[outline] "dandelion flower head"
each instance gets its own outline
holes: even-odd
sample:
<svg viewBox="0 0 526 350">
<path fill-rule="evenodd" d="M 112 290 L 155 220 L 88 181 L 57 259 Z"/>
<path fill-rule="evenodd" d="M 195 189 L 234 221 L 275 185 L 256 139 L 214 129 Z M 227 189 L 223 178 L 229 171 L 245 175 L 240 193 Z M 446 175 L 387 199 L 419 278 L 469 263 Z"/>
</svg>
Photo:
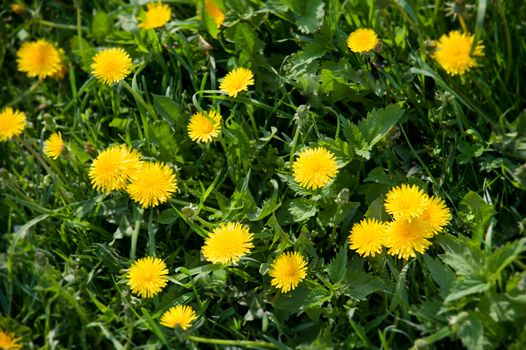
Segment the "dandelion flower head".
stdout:
<svg viewBox="0 0 526 350">
<path fill-rule="evenodd" d="M 225 19 L 225 15 L 222 11 L 216 4 L 213 0 L 205 0 L 204 6 L 205 10 L 208 14 L 214 21 L 218 29 L 219 28 L 220 28 Z"/>
<path fill-rule="evenodd" d="M 33 42 L 24 42 L 17 52 L 17 56 L 18 70 L 27 74 L 30 78 L 37 77 L 43 79 L 56 73 L 61 69 L 61 59 L 58 50 L 49 42 L 43 39 L 38 40 Z"/>
<path fill-rule="evenodd" d="M 252 242 L 253 236 L 245 225 L 235 222 L 230 222 L 228 223 L 223 223 L 218 227 L 206 238 L 204 246 L 202 248 L 202 252 L 205 259 L 213 263 L 220 263 L 222 264 L 235 263 L 240 260 L 240 258 L 248 253 L 253 247 L 253 243 Z"/>
<path fill-rule="evenodd" d="M 22 112 L 8 107 L 0 112 L 0 142 L 6 141 L 21 134 L 25 128 L 27 124 L 26 119 L 26 115 Z"/>
<path fill-rule="evenodd" d="M 178 327 L 184 330 L 188 329 L 193 321 L 197 318 L 196 314 L 192 307 L 184 305 L 177 305 L 172 307 L 162 315 L 160 322 L 163 326 L 167 327 L 172 328 Z"/>
<path fill-rule="evenodd" d="M 411 257 L 416 257 L 416 252 L 423 254 L 432 243 L 426 238 L 429 238 L 432 232 L 431 227 L 425 222 L 419 218 L 416 218 L 410 221 L 404 218 L 399 218 L 387 224 L 387 231 L 385 245 L 388 249 L 388 254 L 396 256 L 400 258 L 407 259 Z"/>
<path fill-rule="evenodd" d="M 54 132 L 48 139 L 45 143 L 44 149 L 44 153 L 49 157 L 53 159 L 57 159 L 61 154 L 64 148 L 64 143 L 60 132 Z"/>
<path fill-rule="evenodd" d="M 190 120 L 188 127 L 188 133 L 190 138 L 194 141 L 209 143 L 214 138 L 218 136 L 221 129 L 221 115 L 214 111 L 210 111 L 207 113 L 203 112 L 199 112 L 193 115 Z"/>
<path fill-rule="evenodd" d="M 358 53 L 363 53 L 371 51 L 378 45 L 379 41 L 378 37 L 374 30 L 366 28 L 359 28 L 350 34 L 347 41 L 347 45 L 351 51 Z"/>
<path fill-rule="evenodd" d="M 110 48 L 99 51 L 93 58 L 93 62 L 91 65 L 93 76 L 100 81 L 108 85 L 116 83 L 122 80 L 131 72 L 132 64 L 132 60 L 126 51 L 121 48 Z"/>
<path fill-rule="evenodd" d="M 410 220 L 421 215 L 427 206 L 428 202 L 428 195 L 424 193 L 422 189 L 415 185 L 410 185 L 402 184 L 401 186 L 392 188 L 386 195 L 385 206 L 386 211 L 396 219 L 403 218 Z"/>
<path fill-rule="evenodd" d="M 124 189 L 132 175 L 137 172 L 141 164 L 140 155 L 138 152 L 129 149 L 124 145 L 114 145 L 101 152 L 93 162 L 90 168 L 89 175 L 92 185 L 96 190 L 108 193 L 114 190 Z"/>
<path fill-rule="evenodd" d="M 285 293 L 295 289 L 300 282 L 306 278 L 307 264 L 303 256 L 296 252 L 290 252 L 279 255 L 273 262 L 269 274 L 272 277 L 271 284 Z"/>
<path fill-rule="evenodd" d="M 227 92 L 230 97 L 236 97 L 239 92 L 244 91 L 248 91 L 248 86 L 254 84 L 253 74 L 251 70 L 246 68 L 236 68 L 225 76 L 220 84 L 220 90 Z"/>
<path fill-rule="evenodd" d="M 147 29 L 158 28 L 163 26 L 170 20 L 171 16 L 171 9 L 169 5 L 160 3 L 147 3 L 147 10 L 144 15 L 144 19 L 139 25 L 140 28 Z"/>
<path fill-rule="evenodd" d="M 7 350 L 14 350 L 19 349 L 23 346 L 17 342 L 22 338 L 16 338 L 15 334 L 7 332 L 4 332 L 4 331 L 0 329 L 0 349 Z"/>
<path fill-rule="evenodd" d="M 364 219 L 353 226 L 349 236 L 349 247 L 354 250 L 360 255 L 364 257 L 369 256 L 375 256 L 381 252 L 385 242 L 386 236 L 386 224 L 375 219 Z"/>
<path fill-rule="evenodd" d="M 451 219 L 451 214 L 449 209 L 441 198 L 432 195 L 429 199 L 427 206 L 421 215 L 420 218 L 430 226 L 433 233 L 433 235 L 441 232 Z"/>
<path fill-rule="evenodd" d="M 149 298 L 157 294 L 167 285 L 168 281 L 167 275 L 168 271 L 167 267 L 163 260 L 153 257 L 145 257 L 135 261 L 130 268 L 127 276 L 128 278 L 128 284 L 132 292 L 133 293 L 143 298 Z"/>
<path fill-rule="evenodd" d="M 324 186 L 335 178 L 338 172 L 338 165 L 333 153 L 322 147 L 316 148 L 309 148 L 302 151 L 292 165 L 293 175 L 294 179 L 303 187 L 311 189 L 316 189 Z"/>
<path fill-rule="evenodd" d="M 127 192 L 134 201 L 139 203 L 143 208 L 154 207 L 167 201 L 177 189 L 177 182 L 175 173 L 171 167 L 161 162 L 143 162 L 137 171 L 132 176 L 130 184 L 126 188 Z"/>
<path fill-rule="evenodd" d="M 471 50 L 474 40 L 474 36 L 468 33 L 462 33 L 459 31 L 452 31 L 447 34 L 442 35 L 436 44 L 436 49 L 432 56 L 449 75 L 462 75 L 478 65 L 474 57 L 479 57 L 484 56 L 483 50 L 484 46 L 478 43 L 471 54 Z"/>
</svg>

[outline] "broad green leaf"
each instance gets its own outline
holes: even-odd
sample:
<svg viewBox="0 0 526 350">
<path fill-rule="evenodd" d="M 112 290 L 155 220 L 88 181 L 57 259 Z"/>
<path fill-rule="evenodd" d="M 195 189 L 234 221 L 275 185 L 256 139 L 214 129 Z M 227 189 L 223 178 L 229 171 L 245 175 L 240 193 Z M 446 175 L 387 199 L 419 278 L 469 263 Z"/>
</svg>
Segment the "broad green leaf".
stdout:
<svg viewBox="0 0 526 350">
<path fill-rule="evenodd" d="M 342 245 L 337 255 L 336 256 L 327 267 L 327 270 L 329 277 L 333 283 L 335 283 L 343 279 L 347 273 L 347 267 L 348 263 L 347 252 L 348 249 L 346 245 Z"/>
<path fill-rule="evenodd" d="M 486 281 L 479 279 L 457 279 L 453 284 L 451 288 L 450 292 L 444 301 L 444 303 L 448 303 L 452 301 L 456 300 L 469 295 L 478 294 L 485 292 L 490 289 L 490 285 Z"/>
<path fill-rule="evenodd" d="M 300 15 L 297 17 L 296 22 L 299 30 L 304 33 L 312 33 L 318 31 L 322 25 L 325 13 L 324 8 L 325 4 L 323 0 L 302 0 L 302 7 Z"/>
<path fill-rule="evenodd" d="M 152 94 L 155 108 L 160 116 L 172 124 L 172 125 L 182 127 L 180 126 L 186 125 L 185 117 L 179 105 L 170 98 L 165 96 Z"/>
<path fill-rule="evenodd" d="M 476 192 L 470 191 L 464 197 L 460 203 L 463 209 L 463 211 L 467 216 L 468 221 L 471 225 L 477 242 L 481 242 L 483 236 L 486 231 L 495 212 L 494 208 L 489 204 L 479 195 Z"/>
<path fill-rule="evenodd" d="M 236 26 L 235 33 L 235 43 L 237 52 L 247 51 L 251 56 L 263 49 L 265 43 L 258 38 L 256 33 L 252 27 L 245 23 L 240 23 Z"/>
<path fill-rule="evenodd" d="M 301 198 L 293 200 L 289 203 L 288 209 L 293 218 L 295 222 L 300 222 L 304 221 L 313 216 L 317 214 L 317 209 L 315 203 L 310 200 Z"/>
<path fill-rule="evenodd" d="M 424 257 L 424 261 L 430 273 L 431 277 L 435 283 L 439 286 L 440 290 L 440 295 L 444 298 L 446 297 L 450 289 L 452 284 L 455 280 L 455 274 L 447 266 L 443 264 L 437 259 L 432 259 L 429 255 L 425 254 Z"/>
<path fill-rule="evenodd" d="M 173 159 L 178 153 L 179 148 L 176 141 L 174 137 L 174 133 L 167 121 L 163 120 L 159 120 L 151 124 L 151 129 L 153 138 L 152 140 L 159 146 L 160 152 L 159 157 L 166 161 L 173 161 Z"/>
</svg>

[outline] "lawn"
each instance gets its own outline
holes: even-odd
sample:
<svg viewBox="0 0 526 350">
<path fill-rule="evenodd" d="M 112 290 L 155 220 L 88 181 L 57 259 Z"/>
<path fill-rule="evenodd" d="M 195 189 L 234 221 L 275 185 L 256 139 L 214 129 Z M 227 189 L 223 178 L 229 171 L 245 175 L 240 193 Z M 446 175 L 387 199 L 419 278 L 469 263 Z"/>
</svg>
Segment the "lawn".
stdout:
<svg viewBox="0 0 526 350">
<path fill-rule="evenodd" d="M 522 0 L 166 0 L 162 2 L 109 0 L 0 0 L 0 349 L 522 349 L 526 343 L 526 75 L 526 3 Z"/>
</svg>

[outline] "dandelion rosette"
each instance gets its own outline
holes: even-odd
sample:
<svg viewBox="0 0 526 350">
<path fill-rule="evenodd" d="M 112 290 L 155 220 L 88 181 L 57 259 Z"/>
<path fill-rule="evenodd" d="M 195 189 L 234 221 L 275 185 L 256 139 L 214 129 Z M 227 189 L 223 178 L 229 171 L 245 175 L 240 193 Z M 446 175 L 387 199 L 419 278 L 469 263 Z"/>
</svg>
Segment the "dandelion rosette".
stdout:
<svg viewBox="0 0 526 350">
<path fill-rule="evenodd" d="M 447 34 L 442 35 L 436 44 L 436 49 L 432 56 L 449 75 L 462 75 L 478 65 L 474 57 L 480 57 L 484 56 L 484 46 L 478 42 L 472 53 L 471 51 L 472 45 L 473 47 L 474 36 L 468 33 L 462 33 L 459 31 L 452 31 Z"/>
<path fill-rule="evenodd" d="M 218 29 L 219 28 L 220 28 L 224 21 L 225 17 L 224 13 L 222 11 L 213 0 L 205 0 L 204 5 L 205 10 L 208 15 L 213 19 Z"/>
<path fill-rule="evenodd" d="M 414 218 L 410 221 L 405 218 L 400 218 L 392 221 L 387 224 L 387 232 L 385 241 L 385 245 L 388 249 L 388 254 L 396 256 L 400 258 L 407 259 L 411 257 L 416 257 L 416 252 L 423 254 L 432 243 L 426 238 L 429 238 L 432 231 L 431 227 L 426 222 L 419 218 Z"/>
<path fill-rule="evenodd" d="M 175 174 L 171 167 L 160 162 L 143 162 L 139 168 L 131 178 L 131 181 L 126 190 L 132 199 L 140 204 L 144 208 L 153 207 L 166 202 L 177 189 L 177 182 Z"/>
<path fill-rule="evenodd" d="M 366 28 L 359 28 L 350 34 L 347 41 L 347 45 L 352 52 L 359 53 L 364 53 L 372 51 L 380 42 L 374 30 Z"/>
<path fill-rule="evenodd" d="M 350 232 L 349 239 L 349 248 L 354 250 L 363 257 L 371 256 L 375 256 L 381 252 L 386 240 L 387 228 L 386 224 L 375 219 L 364 219 L 353 226 Z"/>
<path fill-rule="evenodd" d="M 192 307 L 184 305 L 177 305 L 172 307 L 167 311 L 163 314 L 160 320 L 161 325 L 166 327 L 173 328 L 179 327 L 183 330 L 187 330 L 191 325 L 191 324 L 197 317 L 195 312 Z"/>
<path fill-rule="evenodd" d="M 140 154 L 133 150 L 127 148 L 126 145 L 114 145 L 101 152 L 96 159 L 92 162 L 89 173 L 92 185 L 96 190 L 108 193 L 114 190 L 124 189 L 132 175 L 136 173 L 141 166 Z"/>
<path fill-rule="evenodd" d="M 253 247 L 253 243 L 252 242 L 253 236 L 245 225 L 235 222 L 231 222 L 227 223 L 223 223 L 218 227 L 206 238 L 204 246 L 202 248 L 202 253 L 205 259 L 213 263 L 218 263 L 225 264 L 238 262 L 242 256 L 246 255 Z"/>
<path fill-rule="evenodd" d="M 44 39 L 40 39 L 33 42 L 24 42 L 17 52 L 17 58 L 18 70 L 27 74 L 29 78 L 37 77 L 43 79 L 49 76 L 53 76 L 55 74 L 61 69 L 62 65 L 58 50 L 50 43 Z"/>
<path fill-rule="evenodd" d="M 64 148 L 64 143 L 60 132 L 55 132 L 46 140 L 44 148 L 44 153 L 49 157 L 56 160 L 61 154 Z"/>
<path fill-rule="evenodd" d="M 159 28 L 163 26 L 170 20 L 171 16 L 171 9 L 168 4 L 156 3 L 148 3 L 147 6 L 147 10 L 144 14 L 144 19 L 139 25 L 140 28 L 147 29 Z"/>
<path fill-rule="evenodd" d="M 97 53 L 93 58 L 93 63 L 91 64 L 92 74 L 95 78 L 104 83 L 110 85 L 121 81 L 131 72 L 132 64 L 132 60 L 126 51 L 121 48 L 108 48 L 110 49 L 105 49 Z"/>
<path fill-rule="evenodd" d="M 246 68 L 236 68 L 225 76 L 220 84 L 220 90 L 225 91 L 228 95 L 232 97 L 236 97 L 239 92 L 244 91 L 248 91 L 248 86 L 253 85 L 254 83 L 253 74 L 251 70 Z"/>
<path fill-rule="evenodd" d="M 396 219 L 403 218 L 410 220 L 421 215 L 424 211 L 428 204 L 428 195 L 424 193 L 422 189 L 415 185 L 408 185 L 404 184 L 400 186 L 392 188 L 386 195 L 385 206 L 386 211 Z"/>
<path fill-rule="evenodd" d="M 296 252 L 289 252 L 279 255 L 273 262 L 269 274 L 272 277 L 271 284 L 282 291 L 284 293 L 294 290 L 302 280 L 306 278 L 307 264 L 303 256 Z"/>
<path fill-rule="evenodd" d="M 7 107 L 0 114 L 0 142 L 6 141 L 21 134 L 27 125 L 26 116 L 23 112 Z"/>
<path fill-rule="evenodd" d="M 167 275 L 168 271 L 167 267 L 163 260 L 153 257 L 145 257 L 135 261 L 130 268 L 127 276 L 128 278 L 128 285 L 133 293 L 143 298 L 150 298 L 162 291 L 163 288 L 167 285 L 168 281 Z"/>
<path fill-rule="evenodd" d="M 294 180 L 303 187 L 311 189 L 316 189 L 324 186 L 333 180 L 338 172 L 338 165 L 333 153 L 322 147 L 305 149 L 301 152 L 296 160 L 292 165 L 293 174 Z"/>
<path fill-rule="evenodd" d="M 193 115 L 192 116 L 188 125 L 188 133 L 190 138 L 194 141 L 203 142 L 207 143 L 212 141 L 212 139 L 218 136 L 220 132 L 221 128 L 221 115 L 214 111 L 210 111 L 207 113 L 203 112 L 199 112 Z"/>
</svg>

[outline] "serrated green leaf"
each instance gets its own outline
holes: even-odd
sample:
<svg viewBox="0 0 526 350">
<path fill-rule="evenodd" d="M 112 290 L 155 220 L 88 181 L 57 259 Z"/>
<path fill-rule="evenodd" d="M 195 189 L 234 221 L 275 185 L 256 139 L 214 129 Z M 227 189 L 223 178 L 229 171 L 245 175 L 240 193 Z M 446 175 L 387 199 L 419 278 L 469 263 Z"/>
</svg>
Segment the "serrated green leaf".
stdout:
<svg viewBox="0 0 526 350">
<path fill-rule="evenodd" d="M 304 0 L 302 3 L 301 14 L 297 17 L 296 22 L 299 30 L 304 33 L 311 33 L 315 32 L 321 28 L 323 21 L 325 13 L 324 8 L 325 4 L 323 0 Z"/>
<path fill-rule="evenodd" d="M 151 124 L 151 130 L 153 135 L 152 141 L 158 145 L 160 150 L 160 158 L 166 161 L 172 160 L 178 154 L 179 148 L 176 141 L 173 137 L 174 133 L 170 126 L 168 122 L 164 120 L 159 120 Z"/>
<path fill-rule="evenodd" d="M 111 19 L 105 12 L 101 11 L 97 11 L 97 12 L 93 18 L 92 25 L 92 34 L 96 41 L 101 42 L 111 33 L 113 28 L 113 24 Z"/>
<path fill-rule="evenodd" d="M 179 105 L 170 98 L 165 96 L 152 94 L 155 108 L 161 117 L 168 121 L 173 125 L 186 125 L 185 117 Z"/>
<path fill-rule="evenodd" d="M 317 211 L 316 205 L 313 201 L 306 199 L 301 198 L 293 200 L 289 203 L 288 210 L 292 216 L 295 222 L 300 222 L 304 221 L 313 216 L 316 215 Z"/>
</svg>

